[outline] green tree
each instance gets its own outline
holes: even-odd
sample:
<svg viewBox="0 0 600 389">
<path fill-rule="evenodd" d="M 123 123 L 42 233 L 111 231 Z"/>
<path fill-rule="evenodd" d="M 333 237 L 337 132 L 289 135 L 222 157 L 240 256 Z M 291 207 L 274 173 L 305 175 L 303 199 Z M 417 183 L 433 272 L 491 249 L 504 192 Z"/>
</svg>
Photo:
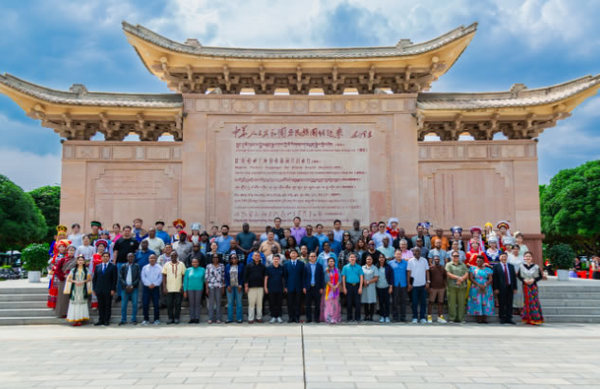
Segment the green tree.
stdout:
<svg viewBox="0 0 600 389">
<path fill-rule="evenodd" d="M 25 192 L 6 177 L 0 174 L 0 250 L 5 251 L 9 249 L 21 249 L 30 243 L 39 241 L 45 236 L 47 229 L 44 217 L 29 194 Z"/>
<path fill-rule="evenodd" d="M 556 174 L 540 193 L 542 231 L 546 236 L 546 242 L 550 245 L 561 243 L 569 243 L 580 256 L 600 252 L 600 160 L 591 161 L 572 169 L 565 169 Z"/>
<path fill-rule="evenodd" d="M 46 221 L 47 231 L 44 240 L 49 242 L 52 241 L 56 233 L 56 227 L 59 223 L 60 207 L 60 186 L 42 186 L 27 193 L 29 193 L 44 216 Z"/>
</svg>

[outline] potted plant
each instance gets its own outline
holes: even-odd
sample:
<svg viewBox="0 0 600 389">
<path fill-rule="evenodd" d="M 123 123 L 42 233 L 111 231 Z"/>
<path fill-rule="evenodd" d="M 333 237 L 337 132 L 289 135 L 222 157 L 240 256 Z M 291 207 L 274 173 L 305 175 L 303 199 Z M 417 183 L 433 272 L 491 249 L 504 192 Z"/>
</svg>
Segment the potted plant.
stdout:
<svg viewBox="0 0 600 389">
<path fill-rule="evenodd" d="M 36 243 L 32 243 L 25 248 L 21 253 L 23 265 L 23 268 L 28 271 L 28 276 L 29 282 L 40 282 L 42 272 L 47 268 L 49 256 L 49 247 L 47 243 L 42 244 Z"/>
<path fill-rule="evenodd" d="M 576 256 L 575 252 L 572 249 L 568 244 L 561 243 L 553 246 L 548 250 L 547 255 L 553 268 L 557 270 L 558 281 L 568 281 L 569 277 L 569 271 L 574 265 L 574 259 Z"/>
</svg>

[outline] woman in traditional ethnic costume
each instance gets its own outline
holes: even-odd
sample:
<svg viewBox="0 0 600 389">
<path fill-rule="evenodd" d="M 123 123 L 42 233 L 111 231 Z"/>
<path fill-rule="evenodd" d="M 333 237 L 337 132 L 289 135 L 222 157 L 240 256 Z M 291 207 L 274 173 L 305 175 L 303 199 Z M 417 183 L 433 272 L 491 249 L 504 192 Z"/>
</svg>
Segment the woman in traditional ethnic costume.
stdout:
<svg viewBox="0 0 600 389">
<path fill-rule="evenodd" d="M 57 299 L 58 291 L 57 285 L 58 283 L 58 279 L 54 270 L 58 262 L 64 257 L 68 247 L 71 241 L 65 240 L 60 240 L 55 246 L 56 252 L 53 256 L 49 262 L 49 279 L 50 277 L 47 305 L 48 308 L 55 308 Z"/>
<path fill-rule="evenodd" d="M 56 227 L 57 233 L 55 236 L 55 238 L 51 243 L 49 250 L 49 256 L 51 257 L 55 256 L 58 252 L 58 243 L 62 240 L 67 240 L 67 227 L 63 225 L 59 225 Z"/>
<path fill-rule="evenodd" d="M 69 296 L 69 305 L 66 320 L 76 326 L 80 326 L 85 321 L 89 320 L 88 298 L 91 293 L 91 277 L 85 264 L 85 258 L 83 255 L 79 255 L 76 260 L 76 267 L 70 273 L 67 278 L 64 294 Z"/>
<path fill-rule="evenodd" d="M 477 242 L 478 244 L 479 249 L 482 253 L 485 249 L 485 247 L 482 236 L 482 231 L 481 227 L 477 226 L 473 226 L 470 230 L 471 234 L 471 238 L 468 243 L 467 246 L 467 252 L 471 251 L 471 246 L 473 242 Z"/>
<path fill-rule="evenodd" d="M 470 249 L 469 250 L 466 254 L 466 264 L 469 266 L 477 266 L 477 257 L 480 255 L 484 254 L 482 249 L 481 248 L 479 241 L 477 241 L 471 240 L 469 244 Z M 485 256 L 484 257 L 484 263 L 489 263 L 489 262 Z"/>
<path fill-rule="evenodd" d="M 328 260 L 328 266 L 325 272 L 325 281 L 326 283 L 325 292 L 322 299 L 321 316 L 320 321 L 332 324 L 341 322 L 340 290 L 339 292 L 341 279 L 340 273 L 335 266 L 335 259 L 331 256 Z"/>
<path fill-rule="evenodd" d="M 450 230 L 452 234 L 451 241 L 457 241 L 458 243 L 458 248 L 455 250 L 465 251 L 464 243 L 463 241 L 462 234 L 463 230 L 462 227 L 458 226 L 453 226 Z"/>
<path fill-rule="evenodd" d="M 510 231 L 510 225 L 507 221 L 503 220 L 497 223 L 499 243 L 501 249 L 506 251 L 508 244 L 514 244 L 514 238 Z"/>
<path fill-rule="evenodd" d="M 489 264 L 489 265 L 492 269 L 496 264 L 500 263 L 499 257 L 502 252 L 502 250 L 498 249 L 498 240 L 495 236 L 488 239 L 488 248 L 485 252 L 485 254 L 488 260 Z"/>
<path fill-rule="evenodd" d="M 539 325 L 544 322 L 540 303 L 537 282 L 542 279 L 542 273 L 538 265 L 533 262 L 533 257 L 532 253 L 528 251 L 524 256 L 525 263 L 520 265 L 517 275 L 523 284 L 523 292 L 524 302 L 521 317 L 523 322 L 532 325 Z"/>
<path fill-rule="evenodd" d="M 498 241 L 496 232 L 493 229 L 493 224 L 489 222 L 488 222 L 484 224 L 484 226 L 482 236 L 484 243 L 488 248 L 490 239 L 496 238 L 496 242 Z"/>
<path fill-rule="evenodd" d="M 477 266 L 472 266 L 469 271 L 470 273 L 469 277 L 471 281 L 467 309 L 467 314 L 477 316 L 477 323 L 487 323 L 487 319 L 486 316 L 494 316 L 494 299 L 491 285 L 493 270 L 485 266 L 484 255 L 477 255 Z"/>
<path fill-rule="evenodd" d="M 54 268 L 54 271 L 57 281 L 56 285 L 58 292 L 56 300 L 55 312 L 57 317 L 62 318 L 66 318 L 69 301 L 69 296 L 63 293 L 66 284 L 66 280 L 70 272 L 76 266 L 76 259 L 74 255 L 76 250 L 75 246 L 69 246 L 67 249 L 67 255 L 60 259 L 56 264 Z"/>
<path fill-rule="evenodd" d="M 397 218 L 393 217 L 389 218 L 386 231 L 391 235 L 394 240 L 398 237 L 400 231 L 399 230 L 399 221 Z M 390 242 L 390 246 L 392 243 L 394 242 Z"/>
</svg>

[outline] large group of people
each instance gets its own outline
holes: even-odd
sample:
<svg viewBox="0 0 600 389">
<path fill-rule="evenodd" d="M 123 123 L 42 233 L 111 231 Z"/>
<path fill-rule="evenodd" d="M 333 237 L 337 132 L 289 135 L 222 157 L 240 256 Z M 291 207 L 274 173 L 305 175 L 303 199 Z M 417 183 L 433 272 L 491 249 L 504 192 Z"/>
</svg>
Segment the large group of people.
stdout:
<svg viewBox="0 0 600 389">
<path fill-rule="evenodd" d="M 524 323 L 535 325 L 543 323 L 537 284 L 544 276 L 519 232 L 512 234 L 507 221 L 470 228 L 467 238 L 459 226 L 451 227 L 448 233 L 427 223 L 418 223 L 415 234 L 409 237 L 396 218 L 374 223 L 363 229 L 358 219 L 345 231 L 340 220 L 335 220 L 327 233 L 323 224 L 302 226 L 301 217 L 295 217 L 290 228 L 283 227 L 281 218 L 277 218 L 259 234 L 252 232 L 248 223 L 243 224 L 240 232 L 232 236 L 228 225 L 213 226 L 206 232 L 200 223 L 192 223 L 190 235 L 185 230 L 187 223 L 181 219 L 173 221 L 173 235 L 167 233 L 163 220 L 146 230 L 140 218 L 122 227 L 117 222 L 107 231 L 98 220 L 91 222 L 89 233 L 84 234 L 79 224 L 57 227 L 57 236 L 50 249 L 48 306 L 55 309 L 57 315 L 78 326 L 90 319 L 90 309 L 97 309 L 99 319 L 94 325 L 109 325 L 112 303 L 121 303 L 121 325 L 127 324 L 128 305 L 132 305 L 130 323 L 136 324 L 138 307 L 141 301 L 144 325 L 160 323 L 160 306 L 167 306 L 168 325 L 180 323 L 182 301 L 189 303 L 189 323 L 199 323 L 204 304 L 207 309 L 208 323 L 222 323 L 222 297 L 226 296 L 226 322 L 244 322 L 242 298 L 246 294 L 248 303 L 247 323 L 261 323 L 266 313 L 262 306 L 267 302 L 271 324 L 283 322 L 282 305 L 286 299 L 289 323 L 314 322 L 337 323 L 343 321 L 342 307 L 346 308 L 346 322 L 377 321 L 383 323 L 407 321 L 407 305 L 412 307 L 411 323 L 449 322 L 464 323 L 466 315 L 473 316 L 478 323 L 487 323 L 487 318 L 497 314 L 502 324 L 515 324 L 512 316 L 518 313 Z"/>
</svg>

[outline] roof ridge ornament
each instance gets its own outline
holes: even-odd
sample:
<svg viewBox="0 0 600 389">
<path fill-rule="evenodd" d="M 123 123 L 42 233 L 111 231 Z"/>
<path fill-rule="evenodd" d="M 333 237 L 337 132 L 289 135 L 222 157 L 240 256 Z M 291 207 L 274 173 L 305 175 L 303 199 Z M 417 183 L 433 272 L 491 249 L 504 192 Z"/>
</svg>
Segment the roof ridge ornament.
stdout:
<svg viewBox="0 0 600 389">
<path fill-rule="evenodd" d="M 528 88 L 525 84 L 521 83 L 516 83 L 512 85 L 510 89 L 510 92 L 513 97 L 517 97 L 519 96 L 521 91 L 528 89 Z"/>
<path fill-rule="evenodd" d="M 397 42 L 396 47 L 396 48 L 401 49 L 403 49 L 414 44 L 413 43 L 410 39 L 401 39 Z"/>
<path fill-rule="evenodd" d="M 83 96 L 87 94 L 89 92 L 88 91 L 84 84 L 82 84 L 74 83 L 69 89 L 69 91 L 78 95 L 79 96 Z"/>
<path fill-rule="evenodd" d="M 198 39 L 194 38 L 187 38 L 185 42 L 185 45 L 192 46 L 200 48 L 202 47 L 202 45 L 199 41 Z"/>
</svg>

